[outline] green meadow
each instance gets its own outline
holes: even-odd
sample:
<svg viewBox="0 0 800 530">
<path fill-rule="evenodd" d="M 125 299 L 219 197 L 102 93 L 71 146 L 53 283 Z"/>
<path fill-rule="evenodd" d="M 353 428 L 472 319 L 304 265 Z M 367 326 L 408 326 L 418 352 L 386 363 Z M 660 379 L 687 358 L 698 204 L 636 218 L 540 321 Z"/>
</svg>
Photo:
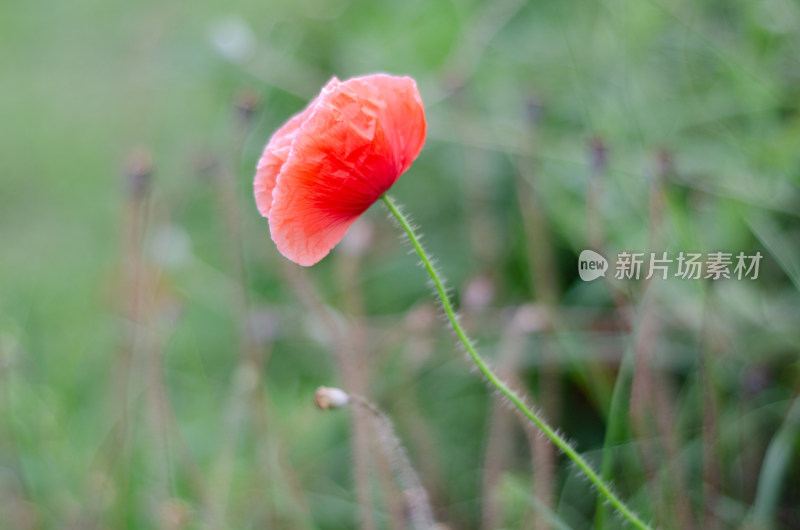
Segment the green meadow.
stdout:
<svg viewBox="0 0 800 530">
<path fill-rule="evenodd" d="M 440 529 L 630 528 L 576 467 L 482 380 L 450 329 L 418 259 L 380 201 L 369 209 L 328 257 L 312 268 L 297 267 L 278 253 L 252 196 L 256 163 L 273 132 L 308 103 L 329 79 L 384 72 L 416 78 L 425 108 L 429 135 L 420 156 L 389 192 L 411 216 L 447 283 L 466 330 L 498 374 L 553 425 L 643 520 L 661 529 L 790 529 L 800 527 L 800 7 L 792 0 L 601 0 L 596 2 L 439 0 L 380 2 L 357 0 L 32 1 L 0 4 L 0 529 L 411 529 L 415 514 L 406 474 L 413 467 Z M 318 386 L 339 387 L 364 397 L 381 415 L 355 403 L 340 410 L 320 410 L 313 401 Z M 582 280 L 578 256 L 590 249 L 608 260 L 604 277 Z M 701 255 L 697 277 L 678 274 L 687 254 Z M 641 254 L 642 270 L 624 269 L 625 255 Z M 713 274 L 714 253 L 720 255 L 727 276 Z M 665 267 L 649 273 L 653 256 Z"/>
</svg>

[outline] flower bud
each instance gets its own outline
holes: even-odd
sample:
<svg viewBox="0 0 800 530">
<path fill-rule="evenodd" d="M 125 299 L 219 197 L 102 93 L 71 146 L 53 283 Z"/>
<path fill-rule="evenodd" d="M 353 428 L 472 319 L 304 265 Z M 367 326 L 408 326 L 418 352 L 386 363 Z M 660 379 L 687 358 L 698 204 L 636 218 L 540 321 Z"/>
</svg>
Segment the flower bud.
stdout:
<svg viewBox="0 0 800 530">
<path fill-rule="evenodd" d="M 320 386 L 315 392 L 314 399 L 318 407 L 323 410 L 342 408 L 349 403 L 350 399 L 347 393 L 342 390 L 337 388 Z"/>
</svg>

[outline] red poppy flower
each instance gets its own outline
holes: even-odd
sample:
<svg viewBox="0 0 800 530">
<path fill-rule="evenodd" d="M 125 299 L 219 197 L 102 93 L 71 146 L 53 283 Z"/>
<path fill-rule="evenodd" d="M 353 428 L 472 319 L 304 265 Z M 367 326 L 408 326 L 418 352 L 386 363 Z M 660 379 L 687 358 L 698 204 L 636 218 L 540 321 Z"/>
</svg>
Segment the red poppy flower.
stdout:
<svg viewBox="0 0 800 530">
<path fill-rule="evenodd" d="M 422 149 L 427 131 L 422 102 L 414 79 L 375 73 L 341 82 L 334 77 L 307 107 L 276 131 L 268 143 L 258 164 L 254 184 L 256 203 L 261 214 L 269 219 L 271 236 L 281 254 L 301 265 L 308 266 L 317 263 L 342 239 L 350 225 L 406 171 Z"/>
</svg>

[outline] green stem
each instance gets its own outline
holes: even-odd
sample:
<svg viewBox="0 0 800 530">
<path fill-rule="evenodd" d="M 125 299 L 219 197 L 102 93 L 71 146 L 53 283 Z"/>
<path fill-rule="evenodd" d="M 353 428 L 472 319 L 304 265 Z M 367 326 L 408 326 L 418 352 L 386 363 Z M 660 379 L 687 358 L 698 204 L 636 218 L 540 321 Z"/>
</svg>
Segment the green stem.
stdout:
<svg viewBox="0 0 800 530">
<path fill-rule="evenodd" d="M 434 283 L 444 310 L 455 332 L 474 363 L 486 379 L 522 413 L 529 419 L 584 473 L 600 492 L 631 524 L 640 529 L 652 528 L 644 522 L 618 497 L 612 492 L 611 488 L 569 444 L 566 440 L 547 424 L 545 420 L 530 408 L 507 386 L 503 383 L 480 356 L 458 320 L 448 296 L 442 279 L 434 267 L 410 223 L 392 198 L 384 193 L 381 198 L 407 234 L 412 245 L 416 251 Z"/>
</svg>

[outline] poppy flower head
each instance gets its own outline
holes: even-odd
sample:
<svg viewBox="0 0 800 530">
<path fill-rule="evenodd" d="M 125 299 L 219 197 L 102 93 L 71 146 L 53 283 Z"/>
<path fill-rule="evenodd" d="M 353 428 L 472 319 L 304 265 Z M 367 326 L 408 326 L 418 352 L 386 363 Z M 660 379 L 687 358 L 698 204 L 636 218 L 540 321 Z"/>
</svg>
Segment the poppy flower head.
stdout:
<svg viewBox="0 0 800 530">
<path fill-rule="evenodd" d="M 256 203 L 261 214 L 269 219 L 271 236 L 281 254 L 301 265 L 308 266 L 317 263 L 340 241 L 351 224 L 391 186 L 410 166 L 421 150 L 425 140 L 426 126 L 422 102 L 414 79 L 374 73 L 342 82 L 334 77 L 304 110 L 293 117 L 273 134 L 258 163 L 254 184 Z"/>
</svg>

